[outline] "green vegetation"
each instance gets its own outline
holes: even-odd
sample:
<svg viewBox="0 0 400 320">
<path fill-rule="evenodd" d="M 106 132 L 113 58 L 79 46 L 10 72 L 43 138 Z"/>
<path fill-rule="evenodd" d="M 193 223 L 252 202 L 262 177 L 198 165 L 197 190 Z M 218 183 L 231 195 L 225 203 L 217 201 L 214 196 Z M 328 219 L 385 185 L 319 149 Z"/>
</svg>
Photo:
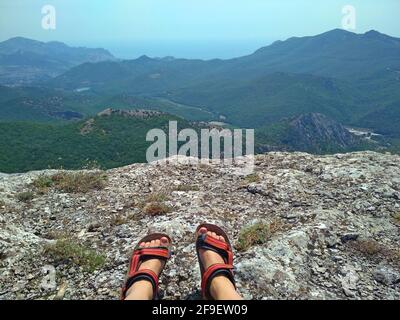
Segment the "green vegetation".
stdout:
<svg viewBox="0 0 400 320">
<path fill-rule="evenodd" d="M 373 32 L 363 35 L 357 35 L 341 30 L 334 30 L 314 37 L 292 38 L 258 50 L 251 55 L 231 60 L 152 59 L 147 57 L 124 61 L 105 61 L 97 63 L 84 63 L 45 83 L 40 87 L 0 87 L 0 172 L 10 173 L 49 168 L 81 169 L 94 161 L 103 168 L 112 168 L 136 162 L 145 162 L 145 154 L 149 144 L 144 137 L 151 128 L 165 128 L 169 120 L 179 119 L 181 126 L 187 128 L 193 127 L 188 121 L 197 120 L 205 121 L 216 120 L 227 122 L 231 127 L 256 128 L 256 152 L 263 152 L 279 150 L 318 153 L 329 153 L 368 150 L 388 151 L 400 154 L 400 89 L 397 70 L 399 65 L 399 39 Z M 345 125 L 369 128 L 386 136 L 376 144 L 363 141 L 356 144 L 347 145 L 320 134 L 319 127 L 308 126 L 306 131 L 294 131 L 290 121 L 301 114 L 321 113 Z M 177 116 L 162 115 L 145 119 L 122 117 L 94 117 L 94 125 L 88 133 L 81 133 L 87 122 L 78 119 L 92 116 L 108 107 L 130 109 L 147 109 L 163 111 Z M 87 91 L 77 93 L 76 88 L 84 88 L 90 85 Z M 29 48 L 31 44 L 28 40 L 24 45 Z M 30 52 L 24 50 L 26 59 Z"/>
<path fill-rule="evenodd" d="M 146 133 L 153 128 L 160 128 L 167 131 L 169 120 L 177 120 L 180 128 L 191 127 L 188 122 L 170 115 L 161 115 L 143 119 L 114 115 L 107 117 L 95 117 L 91 131 L 85 134 L 81 133 L 82 128 L 86 126 L 86 121 L 75 122 L 62 125 L 15 122 L 9 123 L 0 123 L 0 172 L 11 173 L 52 168 L 57 169 L 61 168 L 75 170 L 87 167 L 88 163 L 96 162 L 102 168 L 111 168 L 136 163 L 146 162 L 146 150 L 153 142 L 146 142 Z"/>
<path fill-rule="evenodd" d="M 30 191 L 25 191 L 27 192 L 22 192 L 17 194 L 16 196 L 19 201 L 24 202 L 30 202 L 34 197 L 34 193 Z"/>
<path fill-rule="evenodd" d="M 270 223 L 258 222 L 252 225 L 248 226 L 244 228 L 240 231 L 239 236 L 236 247 L 239 251 L 246 251 L 251 247 L 255 245 L 261 245 L 266 243 L 271 237 L 271 236 L 277 232 L 285 229 L 285 225 L 279 220 L 275 220 Z"/>
<path fill-rule="evenodd" d="M 91 190 L 99 190 L 103 188 L 106 180 L 106 176 L 101 172 L 62 172 L 51 176 L 41 175 L 31 183 L 40 193 L 45 193 L 48 189 L 53 187 L 59 190 L 70 193 L 85 193 Z"/>
<path fill-rule="evenodd" d="M 249 184 L 252 183 L 257 183 L 261 181 L 261 180 L 260 176 L 256 173 L 252 173 L 254 174 L 251 174 L 245 177 L 245 182 Z"/>
<path fill-rule="evenodd" d="M 105 184 L 106 176 L 101 172 L 90 173 L 84 172 L 79 172 L 75 173 L 62 173 L 54 175 L 52 178 L 55 188 L 65 192 L 74 193 L 85 193 L 91 190 L 99 190 L 104 188 Z"/>
<path fill-rule="evenodd" d="M 51 176 L 45 175 L 41 175 L 33 181 L 32 184 L 38 191 L 38 192 L 42 194 L 47 192 L 47 190 L 53 186 L 54 182 Z"/>
<path fill-rule="evenodd" d="M 45 248 L 45 254 L 56 261 L 66 262 L 71 262 L 82 267 L 85 271 L 92 272 L 103 267 L 105 264 L 106 259 L 104 255 L 97 252 L 78 243 L 73 240 L 67 239 L 58 239 L 55 244 L 49 245 Z"/>
<path fill-rule="evenodd" d="M 396 224 L 400 225 L 400 212 L 397 212 L 397 213 L 393 215 L 393 218 Z"/>
</svg>

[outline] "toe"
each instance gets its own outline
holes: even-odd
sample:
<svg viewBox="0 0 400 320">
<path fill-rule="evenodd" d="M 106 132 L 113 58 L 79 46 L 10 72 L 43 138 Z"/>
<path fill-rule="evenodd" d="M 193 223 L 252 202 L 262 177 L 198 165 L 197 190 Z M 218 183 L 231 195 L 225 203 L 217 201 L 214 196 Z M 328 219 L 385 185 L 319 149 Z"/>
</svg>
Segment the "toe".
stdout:
<svg viewBox="0 0 400 320">
<path fill-rule="evenodd" d="M 223 242 L 225 242 L 225 238 L 223 236 L 219 236 L 219 240 Z"/>
<path fill-rule="evenodd" d="M 150 242 L 146 242 L 145 245 L 146 248 L 150 247 L 151 243 Z"/>
<path fill-rule="evenodd" d="M 199 233 L 201 234 L 205 234 L 209 232 L 208 231 L 207 228 L 203 227 L 199 229 Z"/>
<path fill-rule="evenodd" d="M 139 246 L 141 247 L 145 247 L 145 242 L 141 242 Z"/>
<path fill-rule="evenodd" d="M 219 238 L 215 232 L 212 232 L 212 237 L 216 238 L 217 240 Z"/>
<path fill-rule="evenodd" d="M 156 240 L 155 241 L 155 245 L 156 247 L 160 246 L 161 241 L 158 239 Z"/>
<path fill-rule="evenodd" d="M 160 240 L 161 244 L 164 245 L 168 245 L 169 241 L 168 238 L 164 237 L 163 236 Z"/>
<path fill-rule="evenodd" d="M 152 247 L 156 246 L 155 241 L 156 240 L 152 240 L 150 244 L 151 248 Z"/>
</svg>

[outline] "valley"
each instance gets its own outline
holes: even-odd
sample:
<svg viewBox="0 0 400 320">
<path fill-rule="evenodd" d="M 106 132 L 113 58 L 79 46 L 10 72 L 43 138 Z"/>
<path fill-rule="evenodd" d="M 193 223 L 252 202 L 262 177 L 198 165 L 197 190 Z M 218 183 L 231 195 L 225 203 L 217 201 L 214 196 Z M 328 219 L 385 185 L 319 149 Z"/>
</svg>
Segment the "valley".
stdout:
<svg viewBox="0 0 400 320">
<path fill-rule="evenodd" d="M 261 152 L 282 150 L 289 151 L 304 151 L 318 154 L 366 150 L 398 153 L 400 148 L 400 80 L 397 71 L 400 67 L 400 40 L 375 31 L 359 34 L 336 29 L 316 36 L 291 38 L 284 41 L 278 41 L 249 55 L 233 59 L 194 60 L 186 59 L 141 57 L 134 60 L 118 60 L 103 49 L 72 48 L 60 43 L 44 43 L 22 38 L 14 38 L 0 44 L 0 127 L 2 139 L 0 150 L 0 171 L 15 172 L 51 167 L 80 168 L 88 158 L 107 168 L 144 161 L 145 144 L 143 140 L 143 128 L 150 129 L 160 124 L 160 117 L 150 117 L 145 125 L 138 119 L 124 119 L 119 123 L 118 117 L 96 120 L 110 129 L 110 135 L 92 134 L 83 138 L 79 133 L 81 126 L 103 110 L 110 108 L 122 110 L 151 110 L 161 112 L 164 119 L 178 119 L 184 125 L 191 127 L 201 123 L 232 128 L 254 128 L 256 133 L 256 151 Z M 363 128 L 376 134 L 363 134 L 348 128 Z M 56 62 L 48 58 L 51 52 L 59 57 Z M 138 151 L 134 155 L 129 149 L 133 147 Z"/>
</svg>

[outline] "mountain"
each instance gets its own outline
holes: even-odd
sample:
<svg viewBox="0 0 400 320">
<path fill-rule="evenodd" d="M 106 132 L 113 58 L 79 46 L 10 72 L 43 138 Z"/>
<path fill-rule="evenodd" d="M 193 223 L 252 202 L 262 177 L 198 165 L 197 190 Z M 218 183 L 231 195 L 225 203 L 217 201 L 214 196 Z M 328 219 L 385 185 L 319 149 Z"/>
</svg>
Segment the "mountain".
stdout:
<svg viewBox="0 0 400 320">
<path fill-rule="evenodd" d="M 400 39 L 388 36 L 372 30 L 363 34 L 358 34 L 339 29 L 335 29 L 316 36 L 298 37 L 291 38 L 285 41 L 278 41 L 269 46 L 259 49 L 253 54 L 236 60 L 234 64 L 244 66 L 238 72 L 262 72 L 262 70 L 296 73 L 308 73 L 321 76 L 338 78 L 346 80 L 350 78 L 357 80 L 363 79 L 367 76 L 389 68 L 400 68 L 399 58 L 400 54 Z"/>
<path fill-rule="evenodd" d="M 235 78 L 218 82 L 209 81 L 200 85 L 188 88 L 179 89 L 170 92 L 166 95 L 168 99 L 189 105 L 201 106 L 205 109 L 222 116 L 230 123 L 244 127 L 259 127 L 276 122 L 284 118 L 312 112 L 317 113 L 323 113 L 339 121 L 348 123 L 356 120 L 359 114 L 364 114 L 366 108 L 363 102 L 364 98 L 361 92 L 345 81 L 306 74 L 290 74 L 281 72 L 268 74 L 260 78 L 256 78 L 248 81 L 241 78 Z"/>
<path fill-rule="evenodd" d="M 280 72 L 291 73 L 311 74 L 319 76 L 346 80 L 350 77 L 357 80 L 363 79 L 380 71 L 400 68 L 400 39 L 381 34 L 375 31 L 370 31 L 364 34 L 357 34 L 337 29 L 316 36 L 293 38 L 283 41 L 278 41 L 269 46 L 260 49 L 250 55 L 233 59 L 225 60 L 214 59 L 209 61 L 181 59 L 154 59 L 144 56 L 137 59 L 111 63 L 104 63 L 80 66 L 68 72 L 54 81 L 54 85 L 65 87 L 78 86 L 83 84 L 95 87 L 109 88 L 117 78 L 120 83 L 140 85 L 140 93 L 151 92 L 155 90 L 160 91 L 176 87 L 186 87 L 207 80 L 219 81 L 233 79 L 237 76 L 244 80 L 255 79 L 268 73 Z M 112 71 L 110 79 L 105 78 Z M 144 80 L 145 84 L 135 83 Z M 135 85 L 131 91 L 136 92 Z M 165 84 L 169 79 L 171 84 Z M 151 85 L 157 88 L 147 88 Z M 121 90 L 127 90 L 124 85 Z"/>
<path fill-rule="evenodd" d="M 273 124 L 256 129 L 256 146 L 259 152 L 264 152 L 280 150 L 295 151 L 300 151 L 319 154 L 346 152 L 353 150 L 373 149 L 377 147 L 376 142 L 363 139 L 351 133 L 342 125 L 336 121 L 322 114 L 316 113 L 308 113 L 289 119 L 285 119 Z"/>
<path fill-rule="evenodd" d="M 0 234 L 2 275 L 0 279 L 1 299 L 58 300 L 118 300 L 131 253 L 138 240 L 150 230 L 168 233 L 174 240 L 175 261 L 170 261 L 163 273 L 160 287 L 163 300 L 188 300 L 201 299 L 199 292 L 200 280 L 193 235 L 198 224 L 209 221 L 223 228 L 234 247 L 235 280 L 240 293 L 245 299 L 264 300 L 339 300 L 400 300 L 399 204 L 400 194 L 400 157 L 395 155 L 361 152 L 338 155 L 322 156 L 299 153 L 274 153 L 257 156 L 252 176 L 242 176 L 220 164 L 199 165 L 164 162 L 158 165 L 136 164 L 104 171 L 92 170 L 79 171 L 47 170 L 16 175 L 0 174 Z M 43 282 L 43 265 L 56 274 L 56 283 Z"/>
<path fill-rule="evenodd" d="M 151 59 L 145 56 L 135 60 L 119 61 L 111 61 L 80 65 L 47 82 L 46 86 L 68 90 L 74 90 L 81 87 L 86 87 L 93 91 L 111 95 L 125 94 L 136 96 L 161 97 L 172 102 L 200 108 L 224 117 L 229 124 L 252 127 L 262 126 L 280 119 L 309 112 L 323 113 L 347 125 L 361 125 L 368 116 L 379 110 L 399 105 L 400 99 L 400 39 L 388 36 L 375 31 L 359 34 L 337 29 L 316 36 L 293 38 L 283 41 L 278 41 L 247 56 L 228 60 Z M 370 119 L 374 128 L 379 131 L 385 129 L 385 124 Z M 398 107 L 389 111 L 397 114 Z"/>
<path fill-rule="evenodd" d="M 350 150 L 360 144 L 360 140 L 339 123 L 321 114 L 310 113 L 299 116 L 290 122 L 290 127 L 287 138 L 287 142 L 296 149 L 299 150 L 318 153 L 325 152 L 332 152 L 333 153 L 338 150 Z"/>
<path fill-rule="evenodd" d="M 90 62 L 94 63 L 106 60 L 116 60 L 107 50 L 103 49 L 76 48 L 67 46 L 66 44 L 59 42 L 47 42 L 47 43 L 20 37 L 15 37 L 0 43 L 0 84 L 15 85 L 28 84 L 36 81 L 45 80 L 57 76 L 75 66 L 86 62 Z"/>
</svg>

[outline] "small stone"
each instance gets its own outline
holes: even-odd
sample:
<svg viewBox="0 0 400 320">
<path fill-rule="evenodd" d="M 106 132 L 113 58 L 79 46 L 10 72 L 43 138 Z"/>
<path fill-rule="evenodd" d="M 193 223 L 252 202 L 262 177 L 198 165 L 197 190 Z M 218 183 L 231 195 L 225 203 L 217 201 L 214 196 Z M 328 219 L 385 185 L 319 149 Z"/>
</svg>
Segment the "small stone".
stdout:
<svg viewBox="0 0 400 320">
<path fill-rule="evenodd" d="M 341 236 L 341 240 L 343 244 L 344 243 L 351 241 L 354 241 L 358 239 L 359 235 L 360 234 L 352 233 L 347 233 L 349 234 L 345 234 Z"/>
</svg>

